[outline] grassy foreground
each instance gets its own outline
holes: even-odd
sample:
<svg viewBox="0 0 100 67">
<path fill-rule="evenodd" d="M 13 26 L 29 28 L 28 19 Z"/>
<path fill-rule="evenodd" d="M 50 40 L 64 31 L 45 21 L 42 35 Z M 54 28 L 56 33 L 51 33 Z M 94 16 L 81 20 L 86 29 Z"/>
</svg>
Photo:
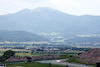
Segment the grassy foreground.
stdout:
<svg viewBox="0 0 100 67">
<path fill-rule="evenodd" d="M 66 59 L 66 58 L 70 60 L 66 60 L 66 62 L 73 63 L 83 64 L 87 64 L 87 62 L 82 61 L 84 62 L 82 62 L 77 60 L 79 59 L 73 56 L 67 55 L 60 55 L 60 59 Z M 89 66 L 90 65 L 96 66 L 96 64 L 94 63 L 88 63 Z"/>
<path fill-rule="evenodd" d="M 94 63 L 88 63 L 83 61 L 83 62 L 78 61 L 75 57 L 70 57 L 69 60 L 65 60 L 70 63 L 74 63 L 85 64 L 96 66 L 96 64 Z"/>
<path fill-rule="evenodd" d="M 48 67 L 48 64 L 35 63 L 22 63 L 20 64 L 9 65 L 6 67 L 14 67 L 18 66 L 27 67 Z M 63 66 L 51 65 L 51 67 L 63 67 Z"/>
</svg>

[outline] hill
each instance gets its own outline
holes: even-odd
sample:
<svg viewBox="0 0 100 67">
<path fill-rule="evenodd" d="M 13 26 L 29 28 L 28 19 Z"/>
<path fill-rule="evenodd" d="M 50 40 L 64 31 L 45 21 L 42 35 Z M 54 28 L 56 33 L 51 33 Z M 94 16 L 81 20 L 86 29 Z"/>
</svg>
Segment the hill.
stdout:
<svg viewBox="0 0 100 67">
<path fill-rule="evenodd" d="M 91 34 L 100 33 L 99 30 L 100 32 L 100 25 L 99 27 L 100 23 L 99 24 L 100 20 L 100 16 L 85 15 L 81 16 L 69 15 L 71 14 L 64 13 L 58 10 L 52 8 L 46 7 L 39 7 L 33 10 L 27 9 L 25 9 L 13 14 L 9 14 L 1 16 L 0 17 L 1 20 L 0 21 L 1 22 L 0 25 L 0 30 L 20 30 L 18 29 L 26 31 L 33 33 L 44 33 L 42 32 L 46 33 L 50 33 L 55 32 L 60 33 L 60 36 L 71 36 L 79 34 Z M 48 37 L 53 36 L 51 35 L 47 35 L 49 36 L 45 36 Z"/>
<path fill-rule="evenodd" d="M 64 40 L 65 42 L 76 43 L 74 42 L 79 43 L 93 43 L 91 44 L 95 43 L 99 43 L 100 41 L 100 36 L 96 37 L 75 37 L 68 39 Z"/>
<path fill-rule="evenodd" d="M 44 41 L 49 41 L 47 39 L 41 36 L 27 32 L 23 31 L 8 31 L 2 30 L 4 31 L 0 31 L 0 42 L 6 41 L 15 42 L 30 42 L 37 41 L 35 42 Z"/>
</svg>

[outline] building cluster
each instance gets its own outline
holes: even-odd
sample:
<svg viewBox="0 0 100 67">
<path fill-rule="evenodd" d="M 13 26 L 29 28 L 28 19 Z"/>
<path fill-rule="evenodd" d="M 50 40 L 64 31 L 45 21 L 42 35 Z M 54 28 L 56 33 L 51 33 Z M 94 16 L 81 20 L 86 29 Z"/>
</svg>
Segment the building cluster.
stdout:
<svg viewBox="0 0 100 67">
<path fill-rule="evenodd" d="M 42 56 L 34 56 L 30 57 L 31 59 L 31 61 L 40 60 L 41 60 L 54 59 L 58 59 L 59 57 L 59 55 L 46 55 Z M 28 60 L 26 56 L 24 57 L 11 57 L 5 61 L 11 62 L 14 61 L 27 61 Z"/>
<path fill-rule="evenodd" d="M 48 46 L 44 47 L 29 47 L 25 48 L 25 50 L 38 51 L 59 51 L 59 48 L 54 46 Z"/>
<path fill-rule="evenodd" d="M 82 59 L 86 62 L 94 62 L 92 63 L 100 62 L 100 48 L 95 48 L 91 49 L 79 55 L 78 58 Z"/>
</svg>

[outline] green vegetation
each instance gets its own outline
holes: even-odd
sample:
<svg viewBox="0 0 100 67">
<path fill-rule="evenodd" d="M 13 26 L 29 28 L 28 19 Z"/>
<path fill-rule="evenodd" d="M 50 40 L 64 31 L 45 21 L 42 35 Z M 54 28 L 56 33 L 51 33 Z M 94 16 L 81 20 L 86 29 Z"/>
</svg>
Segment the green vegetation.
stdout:
<svg viewBox="0 0 100 67">
<path fill-rule="evenodd" d="M 92 65 L 96 65 L 93 63 L 88 63 L 83 61 L 81 62 L 77 60 L 79 58 L 71 57 L 67 58 L 70 60 L 65 60 L 70 63 L 74 63 L 85 64 Z"/>
<path fill-rule="evenodd" d="M 86 51 L 92 49 L 90 48 L 83 48 L 71 47 L 59 47 L 59 49 L 63 51 L 64 50 L 74 50 L 71 52 L 76 53 L 78 53 L 73 51 L 82 51 L 80 52 Z"/>
<path fill-rule="evenodd" d="M 15 56 L 22 56 L 20 57 L 27 56 L 34 56 L 29 53 L 15 53 Z"/>
<path fill-rule="evenodd" d="M 65 42 L 69 42 L 74 43 L 74 42 L 81 43 L 85 42 L 83 43 L 91 42 L 95 43 L 100 42 L 100 37 L 98 36 L 92 36 L 88 37 L 87 35 L 87 37 L 79 36 L 80 37 L 75 37 L 71 39 L 66 40 Z M 93 45 L 90 43 L 88 44 L 86 45 Z M 80 45 L 84 45 L 86 44 L 82 44 Z"/>
<path fill-rule="evenodd" d="M 4 52 L 5 51 L 0 51 L 0 56 L 2 56 Z"/>
<path fill-rule="evenodd" d="M 26 51 L 28 52 L 22 51 L 20 52 L 18 52 L 14 55 L 17 56 L 35 56 L 48 55 L 48 54 L 53 55 L 58 55 L 56 54 L 65 55 L 70 55 L 74 56 L 79 55 L 77 54 L 81 52 L 75 52 L 77 53 L 71 52 L 65 52 L 61 51 L 63 52 L 53 51 L 48 52 L 46 51 L 36 51 L 32 52 L 28 51 L 30 52 Z"/>
<path fill-rule="evenodd" d="M 60 55 L 60 59 L 65 59 L 71 57 L 68 55 Z"/>
<path fill-rule="evenodd" d="M 46 55 L 50 54 L 51 55 L 57 55 L 58 54 L 57 50 L 54 54 L 53 50 L 52 52 L 43 51 L 39 51 L 29 52 L 24 52 L 22 51 L 17 53 L 16 52 L 15 56 L 37 56 Z"/>
<path fill-rule="evenodd" d="M 72 58 L 68 58 L 70 59 L 66 61 L 71 63 L 73 62 L 74 63 L 81 63 L 77 61 L 75 57 L 70 57 Z"/>
<path fill-rule="evenodd" d="M 12 67 L 16 66 L 29 67 L 47 67 L 49 65 L 47 64 L 35 63 L 23 63 L 19 64 L 9 65 L 6 67 Z M 51 65 L 51 67 L 63 67 L 63 66 Z"/>
<path fill-rule="evenodd" d="M 15 52 L 10 50 L 9 50 L 5 52 L 4 52 L 3 56 L 1 56 L 0 62 L 2 62 L 6 60 L 12 56 L 16 55 L 15 54 Z"/>
<path fill-rule="evenodd" d="M 31 33 L 23 31 L 9 31 L 3 30 L 1 31 L 0 32 L 0 42 L 7 41 L 14 42 L 38 42 L 43 41 L 47 41 L 49 40 L 41 36 Z M 8 42 L 8 43 L 9 43 L 10 42 Z M 16 45 L 17 45 L 17 44 L 16 43 Z"/>
<path fill-rule="evenodd" d="M 60 51 L 62 52 L 54 51 L 48 51 L 50 52 L 44 51 L 31 51 L 33 52 L 29 51 L 25 51 L 24 49 L 12 49 L 10 50 L 15 51 L 15 56 L 23 56 L 21 57 L 26 56 L 35 56 L 48 55 L 48 54 L 53 55 L 58 55 L 56 54 L 65 55 L 70 55 L 75 56 L 79 53 L 81 52 L 66 52 Z M 4 52 L 8 50 L 9 49 L 1 49 L 0 52 L 0 56 L 2 56 Z"/>
<path fill-rule="evenodd" d="M 73 63 L 86 64 L 87 64 L 87 62 L 83 62 L 85 61 L 81 62 L 76 59 L 79 59 L 74 56 L 70 55 L 60 55 L 60 59 L 66 59 L 66 58 L 70 60 L 66 60 L 66 62 Z M 93 63 L 88 63 L 88 65 L 95 65 L 93 66 L 97 65 Z"/>
</svg>

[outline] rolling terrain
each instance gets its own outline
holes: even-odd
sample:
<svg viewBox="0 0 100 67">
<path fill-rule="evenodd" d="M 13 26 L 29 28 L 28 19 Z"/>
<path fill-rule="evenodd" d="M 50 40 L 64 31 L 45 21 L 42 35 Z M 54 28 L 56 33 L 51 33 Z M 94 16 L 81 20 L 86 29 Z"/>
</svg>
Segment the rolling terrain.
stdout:
<svg viewBox="0 0 100 67">
<path fill-rule="evenodd" d="M 88 35 L 96 34 L 100 34 L 100 25 L 99 27 L 100 23 L 100 16 L 87 15 L 79 16 L 71 15 L 60 11 L 52 8 L 46 7 L 39 7 L 33 10 L 28 9 L 24 9 L 18 12 L 12 14 L 0 15 L 0 30 L 9 30 L 13 31 L 16 30 L 25 31 L 37 34 L 42 36 L 46 38 L 52 40 L 50 41 L 59 40 L 60 42 L 63 41 L 67 41 L 69 37 L 70 37 L 78 35 L 82 35 L 86 34 L 84 35 L 90 34 Z M 73 37 L 75 38 L 69 41 L 73 41 L 72 40 L 74 41 L 78 39 L 79 40 L 84 40 L 84 38 L 77 37 Z M 27 41 L 27 38 L 26 38 L 23 40 L 23 38 L 20 38 L 19 40 L 23 41 Z M 88 40 L 91 39 L 89 42 L 91 42 L 92 40 L 90 37 L 87 38 Z M 99 42 L 99 37 L 94 37 L 93 41 L 94 39 L 97 38 Z M 2 39 L 4 42 L 5 38 L 4 40 L 1 36 L 0 38 L 2 42 Z M 29 35 L 29 37 L 30 39 L 34 41 L 34 39 L 31 39 Z M 10 41 L 10 40 L 11 39 L 7 40 Z M 18 42 L 18 38 L 17 40 Z M 15 41 L 14 39 L 13 41 Z M 24 35 L 23 36 L 24 38 Z"/>
<path fill-rule="evenodd" d="M 1 19 L 0 22 L 0 28 L 1 26 L 0 30 L 21 30 L 28 31 L 34 33 L 39 33 L 43 32 L 47 33 L 56 32 L 61 33 L 63 35 L 69 35 L 84 34 L 90 34 L 99 33 L 100 25 L 99 27 L 100 23 L 99 24 L 100 20 L 100 16 L 85 15 L 81 16 L 69 15 L 71 14 L 64 13 L 58 10 L 52 8 L 46 7 L 39 7 L 33 10 L 28 9 L 24 9 L 16 13 L 4 15 L 1 15 L 0 18 Z"/>
<path fill-rule="evenodd" d="M 1 31 L 0 32 L 0 42 L 6 41 L 15 42 L 34 42 L 35 41 L 36 42 L 43 41 L 47 41 L 49 40 L 41 36 L 31 33 L 23 31 L 9 31 L 3 30 Z"/>
</svg>

